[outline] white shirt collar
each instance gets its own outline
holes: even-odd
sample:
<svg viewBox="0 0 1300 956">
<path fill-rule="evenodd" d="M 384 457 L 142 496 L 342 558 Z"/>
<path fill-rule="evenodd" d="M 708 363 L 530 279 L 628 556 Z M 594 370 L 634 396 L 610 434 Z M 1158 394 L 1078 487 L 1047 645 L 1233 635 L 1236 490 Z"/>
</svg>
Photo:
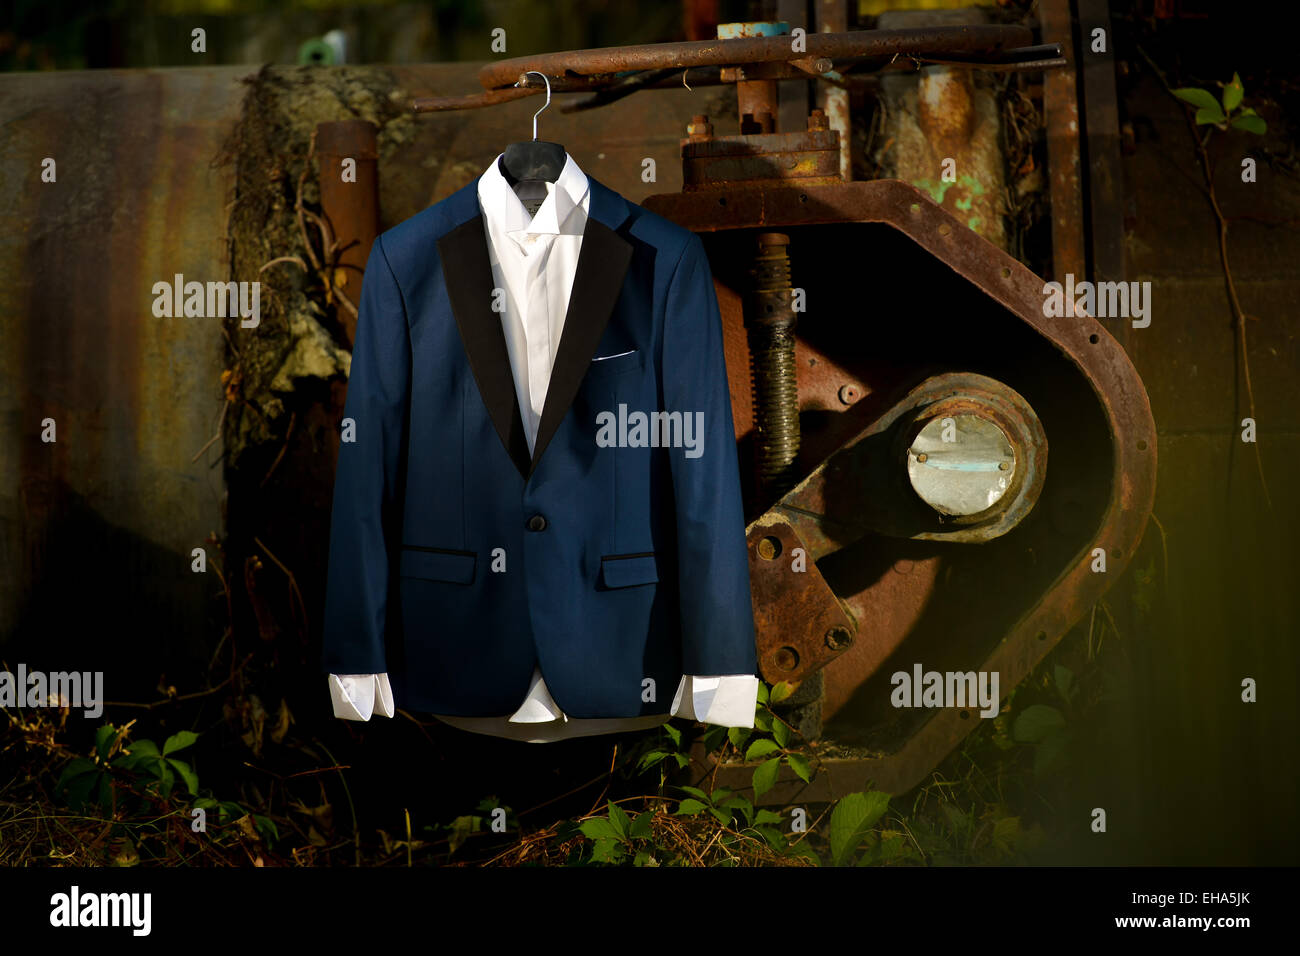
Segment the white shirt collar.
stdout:
<svg viewBox="0 0 1300 956">
<path fill-rule="evenodd" d="M 583 201 L 588 191 L 588 179 L 570 155 L 566 154 L 566 162 L 555 183 L 546 183 L 547 195 L 535 216 L 530 217 L 523 203 L 502 175 L 499 166 L 504 153 L 497 157 L 479 179 L 478 192 L 481 209 L 495 232 L 499 234 L 581 234 L 581 230 L 566 229 L 573 212 Z"/>
</svg>

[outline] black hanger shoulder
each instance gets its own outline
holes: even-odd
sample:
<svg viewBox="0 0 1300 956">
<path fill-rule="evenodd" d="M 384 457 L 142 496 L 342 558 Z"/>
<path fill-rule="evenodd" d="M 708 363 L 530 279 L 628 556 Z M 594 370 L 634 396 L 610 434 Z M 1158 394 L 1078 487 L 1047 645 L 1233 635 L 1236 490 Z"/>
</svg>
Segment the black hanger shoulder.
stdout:
<svg viewBox="0 0 1300 956">
<path fill-rule="evenodd" d="M 567 152 L 562 145 L 544 141 L 533 140 L 508 144 L 501 159 L 500 168 L 503 176 L 512 187 L 521 182 L 530 181 L 556 182 L 567 161 Z"/>
</svg>

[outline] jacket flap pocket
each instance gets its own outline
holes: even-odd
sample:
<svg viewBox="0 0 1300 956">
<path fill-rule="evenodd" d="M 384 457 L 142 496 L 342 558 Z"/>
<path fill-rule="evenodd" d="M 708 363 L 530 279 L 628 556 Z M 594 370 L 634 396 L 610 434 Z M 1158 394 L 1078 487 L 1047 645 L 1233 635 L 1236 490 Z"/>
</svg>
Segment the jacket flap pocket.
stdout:
<svg viewBox="0 0 1300 956">
<path fill-rule="evenodd" d="M 472 552 L 413 548 L 404 545 L 400 560 L 400 576 L 462 584 L 470 584 L 474 578 L 476 555 Z"/>
<path fill-rule="evenodd" d="M 658 582 L 656 559 L 652 553 L 643 555 L 611 556 L 602 558 L 602 581 L 606 587 L 615 588 L 654 583 Z"/>
</svg>

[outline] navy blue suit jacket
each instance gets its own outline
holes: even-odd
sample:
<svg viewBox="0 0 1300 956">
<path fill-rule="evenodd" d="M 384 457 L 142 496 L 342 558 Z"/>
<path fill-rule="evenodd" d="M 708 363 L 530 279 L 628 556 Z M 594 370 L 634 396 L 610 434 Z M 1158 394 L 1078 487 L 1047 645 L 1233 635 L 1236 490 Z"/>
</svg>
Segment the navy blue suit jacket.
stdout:
<svg viewBox="0 0 1300 956">
<path fill-rule="evenodd" d="M 446 715 L 497 716 L 511 714 L 524 699 L 536 664 L 555 700 L 570 718 L 606 718 L 668 713 L 680 677 L 758 673 L 741 496 L 719 313 L 708 262 L 700 238 L 589 178 L 590 205 L 572 292 L 535 445 L 529 455 L 499 313 L 492 310 L 493 280 L 475 181 L 377 238 L 364 277 L 333 500 L 323 644 L 323 669 L 334 674 L 389 673 L 397 706 Z M 601 412 L 617 413 L 703 412 L 702 454 L 690 458 L 686 447 L 603 447 L 597 440 Z"/>
</svg>

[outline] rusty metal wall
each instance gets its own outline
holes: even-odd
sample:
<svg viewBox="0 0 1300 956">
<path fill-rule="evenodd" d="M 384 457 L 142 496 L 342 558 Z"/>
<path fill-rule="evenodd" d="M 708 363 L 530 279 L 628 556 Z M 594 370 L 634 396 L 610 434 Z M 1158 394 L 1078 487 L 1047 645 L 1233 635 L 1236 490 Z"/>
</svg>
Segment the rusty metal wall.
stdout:
<svg viewBox="0 0 1300 956">
<path fill-rule="evenodd" d="M 221 406 L 222 336 L 219 319 L 154 317 L 152 285 L 181 273 L 188 280 L 226 279 L 223 239 L 229 175 L 211 165 L 242 97 L 243 68 L 0 75 L 0 343 L 0 658 L 86 669 L 121 652 L 121 641 L 132 642 L 132 659 L 154 647 L 164 656 L 179 649 L 199 650 L 208 593 L 219 590 L 213 577 L 190 572 L 190 552 L 222 525 L 219 447 L 192 461 L 216 429 Z M 56 442 L 42 441 L 42 420 L 54 419 Z M 42 163 L 54 159 L 56 182 L 42 182 Z"/>
</svg>

